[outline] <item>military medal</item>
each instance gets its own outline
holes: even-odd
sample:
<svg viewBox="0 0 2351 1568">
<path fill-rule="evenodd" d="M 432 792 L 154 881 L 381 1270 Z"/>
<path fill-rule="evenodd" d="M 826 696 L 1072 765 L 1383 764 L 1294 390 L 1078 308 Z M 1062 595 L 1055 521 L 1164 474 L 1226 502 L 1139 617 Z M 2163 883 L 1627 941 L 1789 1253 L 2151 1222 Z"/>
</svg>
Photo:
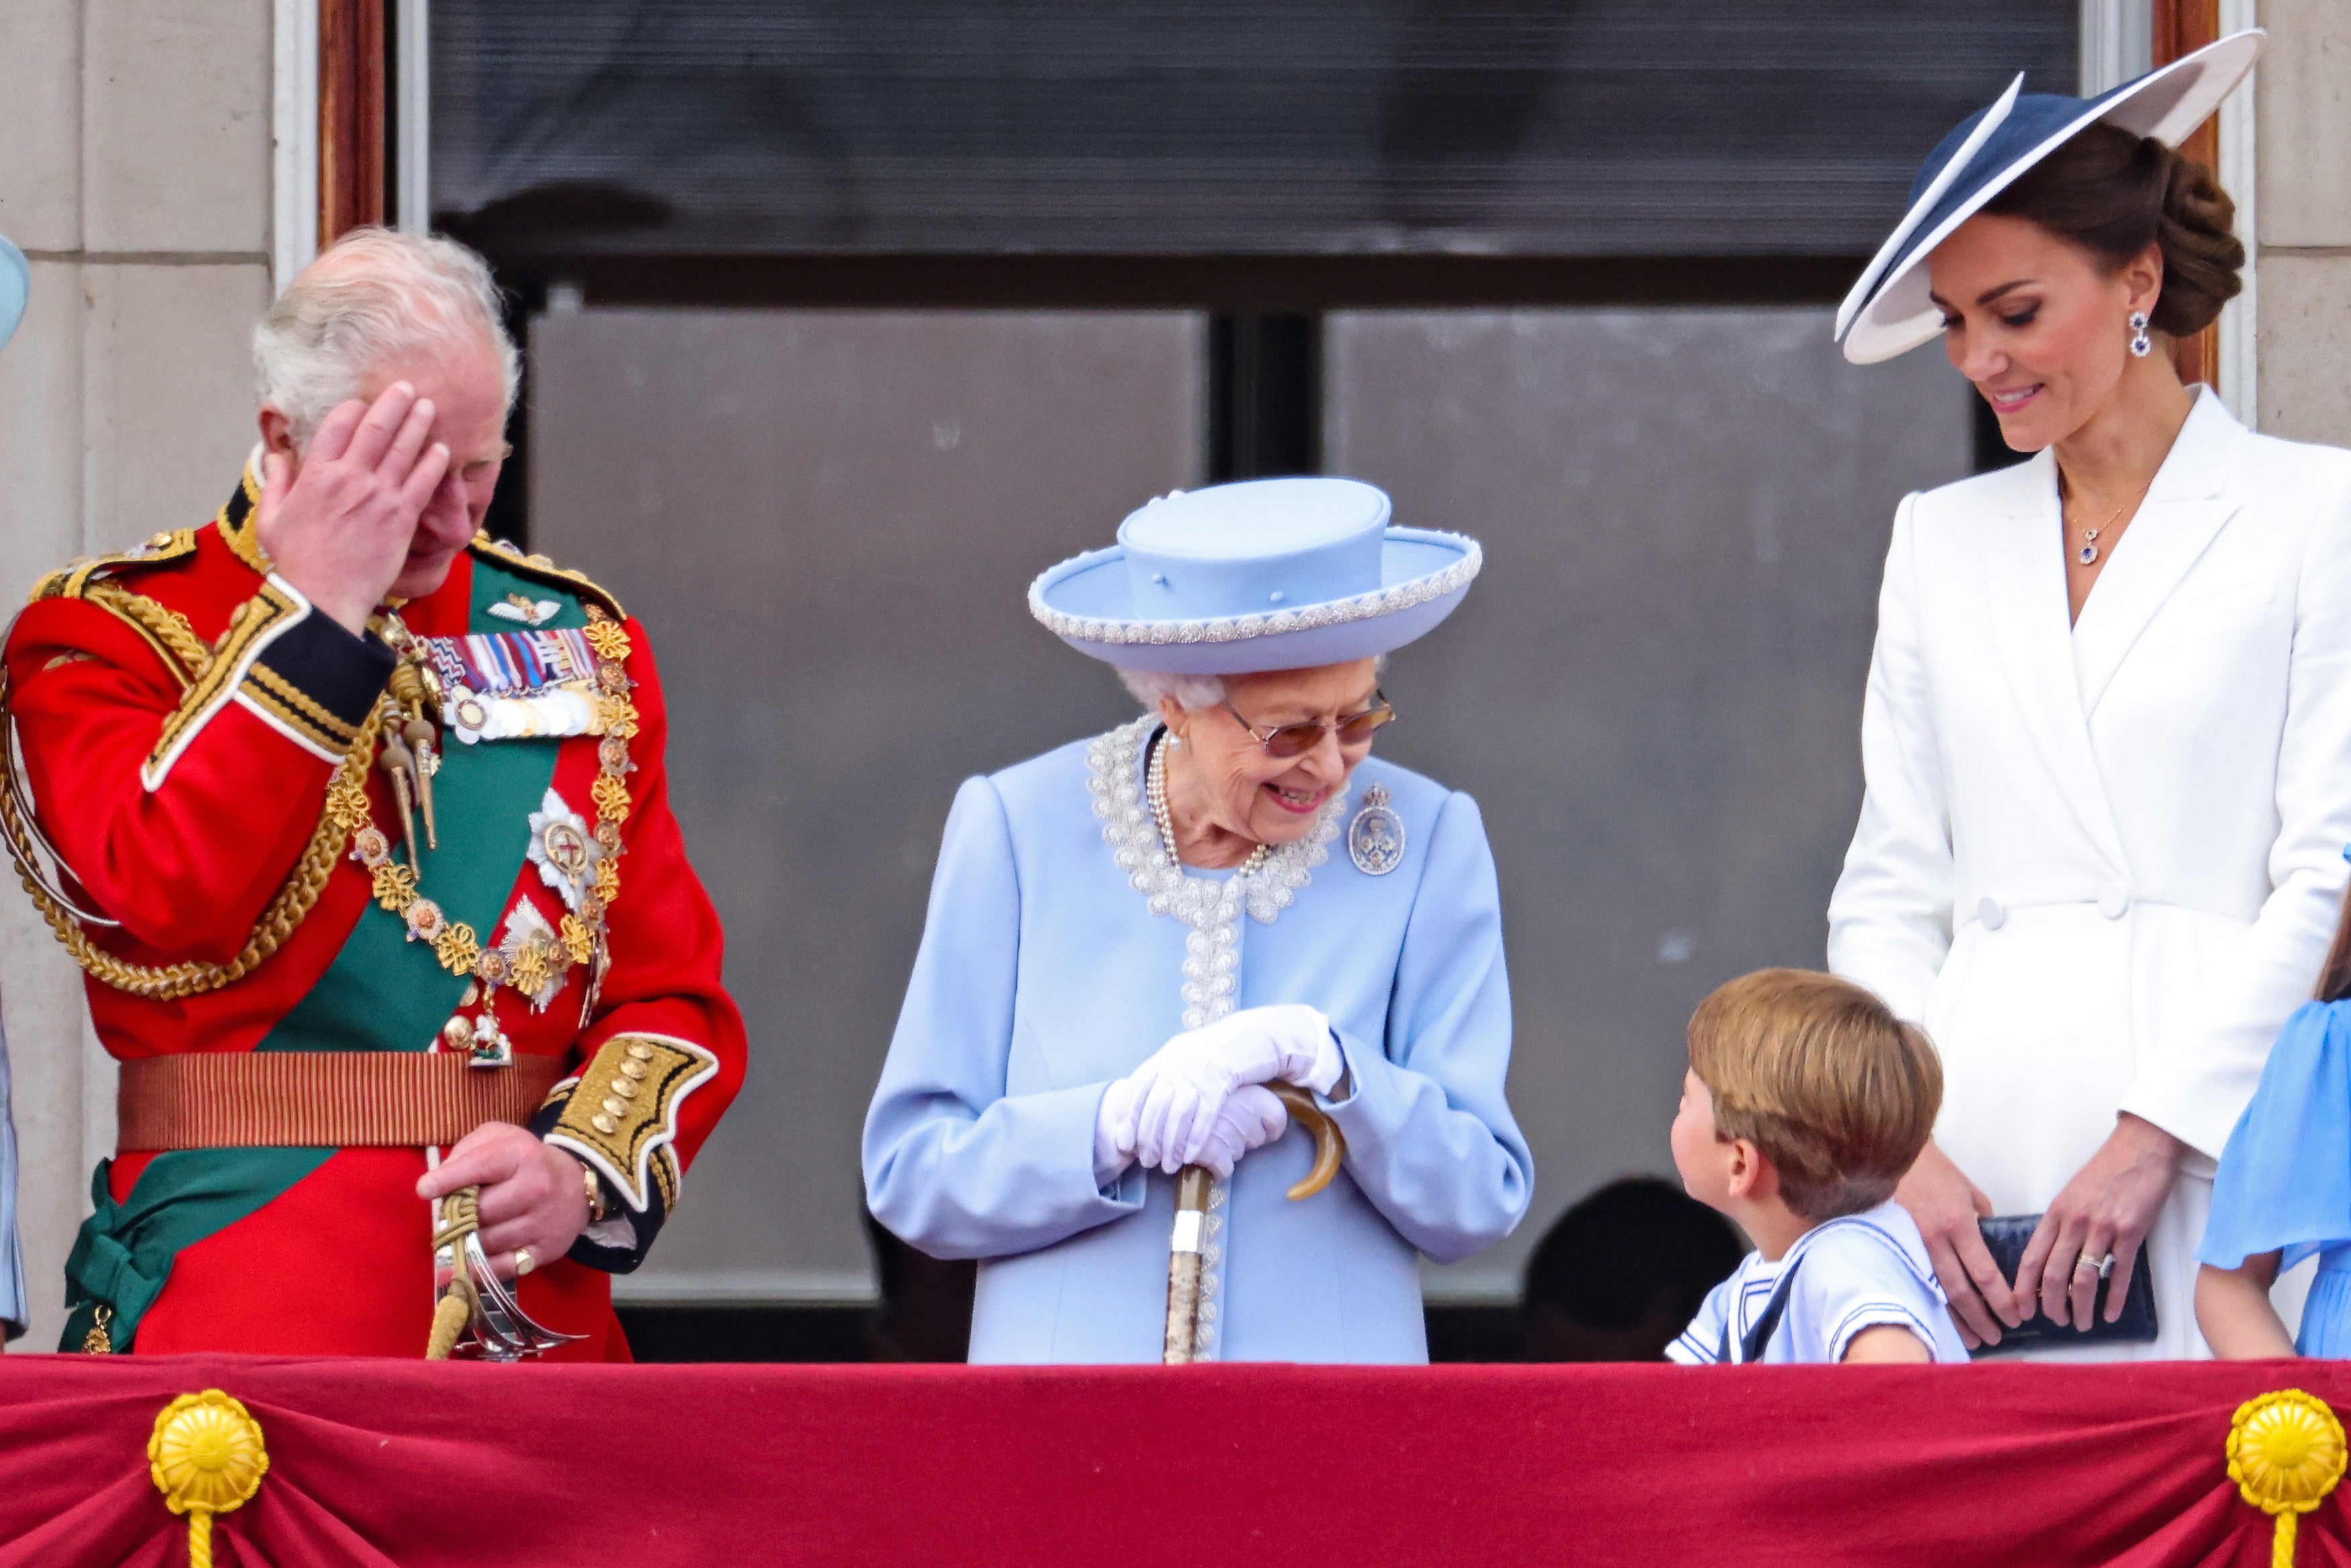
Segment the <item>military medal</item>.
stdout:
<svg viewBox="0 0 2351 1568">
<path fill-rule="evenodd" d="M 528 818 L 532 836 L 527 852 L 529 861 L 538 867 L 541 880 L 560 897 L 567 909 L 579 913 L 590 889 L 597 862 L 603 857 L 603 850 L 591 836 L 589 824 L 551 787 L 545 792 L 541 809 Z"/>
<path fill-rule="evenodd" d="M 589 1023 L 611 960 L 606 917 L 619 892 L 624 824 L 633 806 L 629 745 L 640 727 L 624 664 L 632 649 L 625 628 L 600 607 L 590 605 L 587 628 L 418 640 L 387 616 L 385 639 L 413 660 L 401 667 L 411 674 L 380 714 L 383 765 L 407 831 L 440 757 L 429 728 L 410 739 L 407 726 L 436 711 L 465 743 L 525 735 L 598 735 L 599 773 L 591 787 L 593 824 L 550 787 L 528 820 L 528 858 L 569 912 L 553 927 L 527 896 L 517 901 L 496 942 L 485 948 L 475 930 L 421 893 L 415 845 L 411 837 L 409 865 L 395 861 L 389 836 L 371 822 L 364 790 L 339 784 L 329 794 L 329 814 L 347 836 L 350 857 L 371 874 L 376 903 L 403 922 L 409 939 L 430 944 L 442 968 L 478 981 L 463 1004 L 479 1012 L 452 1018 L 441 1032 L 442 1044 L 476 1066 L 499 1067 L 513 1062 L 512 1045 L 495 1015 L 496 993 L 502 984 L 520 992 L 535 1012 L 549 1008 L 574 967 L 586 966 L 580 1023 Z"/>
<path fill-rule="evenodd" d="M 1374 782 L 1364 794 L 1363 806 L 1350 823 L 1346 839 L 1350 856 L 1357 868 L 1368 876 L 1384 876 L 1395 870 L 1403 858 L 1406 837 L 1405 826 L 1391 806 L 1389 794 L 1384 784 Z"/>
</svg>

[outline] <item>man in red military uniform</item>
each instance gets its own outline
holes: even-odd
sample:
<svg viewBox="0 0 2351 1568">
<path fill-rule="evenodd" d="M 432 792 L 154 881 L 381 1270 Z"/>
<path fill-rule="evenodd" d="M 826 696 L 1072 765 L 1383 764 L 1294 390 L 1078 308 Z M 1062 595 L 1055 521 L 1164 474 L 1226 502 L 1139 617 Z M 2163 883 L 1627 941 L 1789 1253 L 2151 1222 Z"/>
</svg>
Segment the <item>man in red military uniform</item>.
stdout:
<svg viewBox="0 0 2351 1568">
<path fill-rule="evenodd" d="M 740 1085 L 746 1048 L 740 1015 L 722 987 L 720 923 L 688 861 L 668 802 L 664 707 L 643 631 L 602 588 L 477 532 L 497 475 L 515 367 L 486 268 L 449 242 L 363 231 L 334 246 L 296 281 L 256 331 L 263 444 L 214 522 L 47 578 L 5 643 L 5 711 L 24 761 L 0 793 L 0 821 L 53 927 L 82 963 L 99 1039 L 122 1065 L 120 1137 L 68 1268 L 68 1350 L 423 1355 L 434 1314 L 438 1200 L 477 1189 L 479 1248 L 537 1324 L 580 1337 L 557 1357 L 626 1359 L 608 1275 L 635 1268 L 676 1201 L 683 1171 Z"/>
</svg>

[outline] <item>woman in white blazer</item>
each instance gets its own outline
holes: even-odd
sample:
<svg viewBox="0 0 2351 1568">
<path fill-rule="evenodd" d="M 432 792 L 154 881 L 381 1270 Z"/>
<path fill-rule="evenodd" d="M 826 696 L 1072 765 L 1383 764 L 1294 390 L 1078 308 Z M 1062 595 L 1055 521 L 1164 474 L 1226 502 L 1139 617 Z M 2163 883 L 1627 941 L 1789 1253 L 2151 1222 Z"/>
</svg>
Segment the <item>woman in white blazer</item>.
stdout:
<svg viewBox="0 0 2351 1568">
<path fill-rule="evenodd" d="M 2204 327 L 2238 286 L 2231 203 L 2203 168 L 2172 151 L 2252 65 L 2261 35 L 2234 36 L 2094 101 L 2008 94 L 1931 155 L 1907 216 L 1840 312 L 1847 358 L 1866 364 L 1939 337 L 2028 462 L 1906 498 L 1896 514 L 1862 723 L 1866 799 L 1830 910 L 1829 964 L 1924 1025 L 1945 1056 L 1946 1096 L 1935 1138 L 1896 1194 L 1918 1222 L 1970 1343 L 1995 1341 L 2040 1310 L 2063 1326 L 2087 1324 L 2102 1277 L 2113 1318 L 2135 1268 L 2150 1273 L 2159 1328 L 2153 1343 L 2059 1345 L 2033 1353 L 2078 1357 L 2203 1356 L 2192 1292 L 2213 1167 L 2284 1019 L 2309 994 L 2342 900 L 2351 826 L 2351 453 L 2249 433 L 2208 388 L 2181 385 L 2169 341 Z M 1977 1234 L 1979 1216 L 2043 1214 L 2011 1290 Z"/>
</svg>

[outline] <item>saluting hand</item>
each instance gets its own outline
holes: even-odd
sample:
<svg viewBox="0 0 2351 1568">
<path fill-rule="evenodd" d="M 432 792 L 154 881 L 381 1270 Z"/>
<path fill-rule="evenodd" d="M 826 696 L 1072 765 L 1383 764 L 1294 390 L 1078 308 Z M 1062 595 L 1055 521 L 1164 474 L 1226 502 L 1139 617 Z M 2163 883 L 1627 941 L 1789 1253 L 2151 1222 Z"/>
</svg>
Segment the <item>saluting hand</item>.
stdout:
<svg viewBox="0 0 2351 1568">
<path fill-rule="evenodd" d="M 255 521 L 258 537 L 281 576 L 321 611 L 355 634 L 360 633 L 404 566 L 420 517 L 440 490 L 451 458 L 445 444 L 426 442 L 437 410 L 407 382 L 397 382 L 367 405 L 354 399 L 340 405 L 324 419 L 298 463 L 285 453 L 271 451 L 263 457 L 263 489 Z"/>
</svg>

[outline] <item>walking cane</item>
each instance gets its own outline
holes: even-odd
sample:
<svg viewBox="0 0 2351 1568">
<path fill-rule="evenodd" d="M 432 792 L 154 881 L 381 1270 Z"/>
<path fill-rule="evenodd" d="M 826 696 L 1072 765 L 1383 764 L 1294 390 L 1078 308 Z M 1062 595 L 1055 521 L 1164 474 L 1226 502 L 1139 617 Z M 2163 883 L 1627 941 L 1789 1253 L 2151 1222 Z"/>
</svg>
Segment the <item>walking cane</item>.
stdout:
<svg viewBox="0 0 2351 1568">
<path fill-rule="evenodd" d="M 1166 1320 L 1163 1362 L 1167 1365 L 1191 1365 L 1196 1358 L 1203 1257 L 1212 1173 L 1204 1166 L 1186 1165 L 1176 1178 L 1176 1206 L 1171 1241 Z M 1315 1140 L 1315 1160 L 1307 1176 L 1287 1190 L 1286 1198 L 1294 1202 L 1311 1197 L 1328 1186 L 1339 1171 L 1345 1150 L 1344 1135 L 1306 1090 L 1284 1081 L 1265 1085 Z"/>
</svg>

